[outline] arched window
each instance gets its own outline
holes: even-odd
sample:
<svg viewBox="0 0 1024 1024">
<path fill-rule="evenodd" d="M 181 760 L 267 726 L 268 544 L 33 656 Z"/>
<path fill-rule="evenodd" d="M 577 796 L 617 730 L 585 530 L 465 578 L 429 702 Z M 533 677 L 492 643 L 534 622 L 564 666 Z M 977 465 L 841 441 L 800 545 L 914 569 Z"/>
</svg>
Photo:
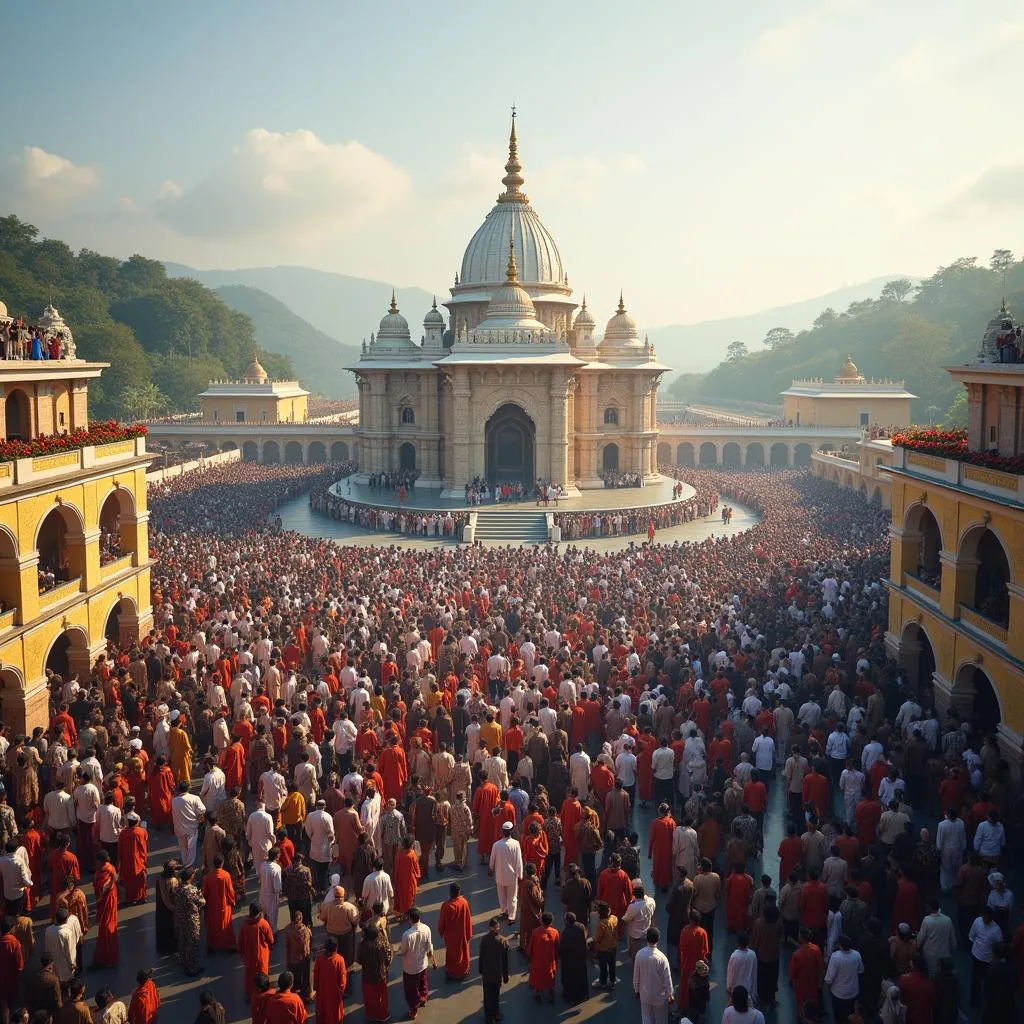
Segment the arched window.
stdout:
<svg viewBox="0 0 1024 1024">
<path fill-rule="evenodd" d="M 401 409 L 401 420 L 402 424 L 415 424 L 415 416 L 413 408 L 408 406 L 406 406 Z"/>
<path fill-rule="evenodd" d="M 619 422 L 618 411 L 617 407 L 607 407 L 604 411 L 604 421 L 605 425 L 613 425 L 617 426 Z"/>
</svg>

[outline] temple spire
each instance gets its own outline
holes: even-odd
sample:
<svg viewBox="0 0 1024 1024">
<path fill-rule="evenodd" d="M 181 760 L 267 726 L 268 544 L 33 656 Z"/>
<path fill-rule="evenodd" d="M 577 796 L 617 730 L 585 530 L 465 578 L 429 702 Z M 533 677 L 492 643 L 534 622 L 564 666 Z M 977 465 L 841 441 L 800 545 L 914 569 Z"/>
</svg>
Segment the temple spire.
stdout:
<svg viewBox="0 0 1024 1024">
<path fill-rule="evenodd" d="M 389 311 L 390 314 L 395 314 L 399 312 L 396 301 L 396 297 L 394 288 L 393 287 Z"/>
<path fill-rule="evenodd" d="M 617 311 L 618 314 L 622 314 L 626 312 L 623 299 L 623 293 L 620 289 L 620 296 Z"/>
<path fill-rule="evenodd" d="M 510 236 L 509 247 L 509 255 L 506 274 L 508 282 L 512 283 L 516 283 L 518 279 L 517 274 L 517 266 L 514 248 L 514 237 Z"/>
<path fill-rule="evenodd" d="M 514 202 L 529 203 L 528 196 L 520 190 L 525 180 L 521 173 L 522 167 L 519 161 L 516 128 L 516 110 L 513 104 L 509 143 L 508 160 L 505 166 L 506 173 L 502 180 L 505 190 L 498 198 L 498 202 Z"/>
</svg>

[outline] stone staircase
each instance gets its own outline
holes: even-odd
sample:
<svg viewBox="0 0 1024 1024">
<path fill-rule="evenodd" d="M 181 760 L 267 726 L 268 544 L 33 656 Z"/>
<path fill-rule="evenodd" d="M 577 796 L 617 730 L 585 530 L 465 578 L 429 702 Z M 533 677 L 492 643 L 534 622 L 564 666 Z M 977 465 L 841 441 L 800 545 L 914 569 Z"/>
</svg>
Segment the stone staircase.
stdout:
<svg viewBox="0 0 1024 1024">
<path fill-rule="evenodd" d="M 545 544 L 548 538 L 546 513 L 538 510 L 512 510 L 507 508 L 502 510 L 478 510 L 476 514 L 476 527 L 475 540 L 491 545 L 516 544 Z"/>
</svg>

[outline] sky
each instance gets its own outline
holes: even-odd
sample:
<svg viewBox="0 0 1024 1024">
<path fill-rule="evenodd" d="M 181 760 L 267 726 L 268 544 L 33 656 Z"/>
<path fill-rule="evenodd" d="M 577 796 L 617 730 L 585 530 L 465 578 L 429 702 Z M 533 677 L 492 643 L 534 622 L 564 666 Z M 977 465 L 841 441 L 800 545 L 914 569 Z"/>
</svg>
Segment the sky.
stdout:
<svg viewBox="0 0 1024 1024">
<path fill-rule="evenodd" d="M 12 212 L 72 245 L 124 257 L 136 252 L 205 269 L 296 264 L 442 292 L 452 283 L 466 245 L 501 190 L 511 105 L 515 103 L 525 190 L 558 244 L 571 283 L 595 312 L 613 313 L 620 289 L 642 328 L 750 313 L 884 275 L 925 275 L 963 255 L 986 260 L 995 248 L 1024 248 L 1024 141 L 1016 125 L 1024 12 L 1018 0 L 900 0 L 740 0 L 727 4 L 590 0 L 357 4 L 336 0 L 150 3 L 7 0 L 0 15 L 3 36 L 24 40 L 40 61 L 6 78 L 0 114 L 0 212 Z"/>
</svg>

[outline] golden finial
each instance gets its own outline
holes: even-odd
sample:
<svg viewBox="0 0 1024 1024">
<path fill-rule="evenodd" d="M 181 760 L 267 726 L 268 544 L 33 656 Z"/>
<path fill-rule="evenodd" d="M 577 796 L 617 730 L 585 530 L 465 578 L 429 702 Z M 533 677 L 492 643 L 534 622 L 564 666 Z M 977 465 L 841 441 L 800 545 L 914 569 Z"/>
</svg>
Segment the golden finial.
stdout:
<svg viewBox="0 0 1024 1024">
<path fill-rule="evenodd" d="M 505 187 L 505 192 L 498 197 L 498 202 L 517 202 L 528 203 L 528 196 L 520 190 L 524 183 L 524 179 L 521 173 L 522 169 L 518 156 L 516 125 L 516 110 L 513 104 L 512 111 L 512 119 L 509 140 L 509 151 L 508 160 L 505 166 L 506 174 L 501 180 Z"/>
<path fill-rule="evenodd" d="M 390 314 L 395 314 L 399 312 L 396 301 L 395 291 L 393 287 L 389 311 Z"/>
<path fill-rule="evenodd" d="M 618 306 L 617 310 L 617 314 L 624 314 L 626 311 L 624 304 L 623 297 L 623 293 L 620 289 L 620 297 Z"/>
<path fill-rule="evenodd" d="M 514 237 L 510 236 L 509 249 L 509 257 L 507 267 L 507 280 L 511 283 L 517 283 L 517 266 L 514 249 Z"/>
<path fill-rule="evenodd" d="M 437 310 L 436 295 L 433 296 L 432 305 L 432 310 Z"/>
<path fill-rule="evenodd" d="M 585 292 L 582 299 L 581 312 L 585 312 L 587 309 L 586 293 Z"/>
</svg>

